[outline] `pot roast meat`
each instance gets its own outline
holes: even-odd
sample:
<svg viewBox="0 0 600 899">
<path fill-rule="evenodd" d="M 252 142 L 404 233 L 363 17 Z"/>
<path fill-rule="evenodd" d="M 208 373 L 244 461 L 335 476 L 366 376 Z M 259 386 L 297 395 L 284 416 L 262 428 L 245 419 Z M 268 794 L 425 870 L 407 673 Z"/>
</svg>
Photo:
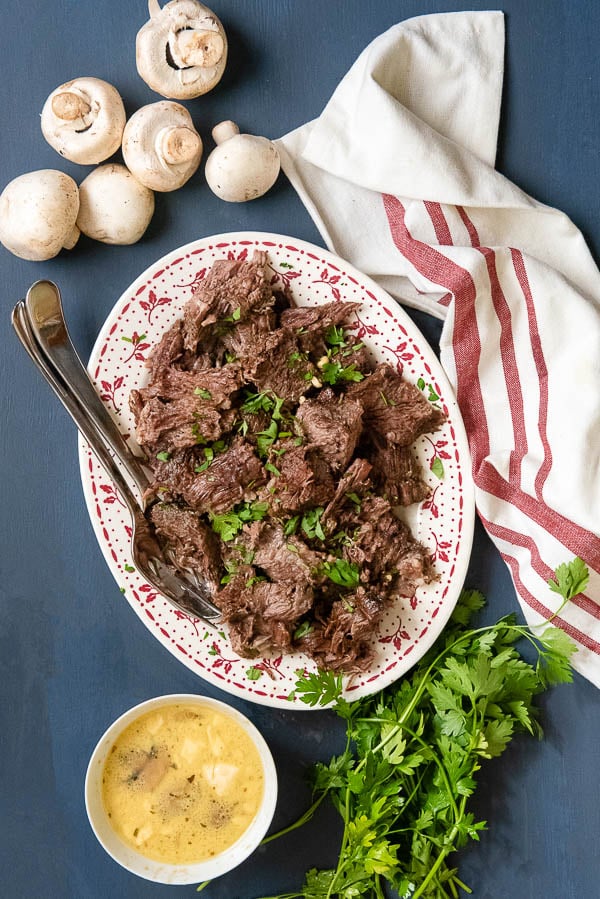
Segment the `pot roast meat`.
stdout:
<svg viewBox="0 0 600 899">
<path fill-rule="evenodd" d="M 250 446 L 239 438 L 235 438 L 229 448 L 216 456 L 209 466 L 202 471 L 195 472 L 195 477 L 187 484 L 183 497 L 190 507 L 199 513 L 208 512 L 219 514 L 230 510 L 237 504 L 247 499 L 255 494 L 255 488 L 265 483 L 266 478 L 264 468 Z"/>
<path fill-rule="evenodd" d="M 333 391 L 329 388 L 322 391 L 316 399 L 310 399 L 299 406 L 296 417 L 310 443 L 329 464 L 335 473 L 346 468 L 354 452 L 362 431 L 362 406 L 360 402 L 343 396 L 337 397 Z"/>
<path fill-rule="evenodd" d="M 154 454 L 153 447 L 159 448 L 159 452 L 171 452 L 196 445 L 201 438 L 205 442 L 217 440 L 223 434 L 222 416 L 216 409 L 203 403 L 200 398 L 191 394 L 184 395 L 180 398 L 166 403 L 157 398 L 153 398 L 144 403 L 140 391 L 134 398 L 136 405 L 132 410 L 137 413 L 136 430 L 137 440 L 150 456 Z"/>
<path fill-rule="evenodd" d="M 159 342 L 152 351 L 147 361 L 146 365 L 150 372 L 149 383 L 151 384 L 174 364 L 182 355 L 184 351 L 183 323 L 180 318 L 167 330 Z"/>
<path fill-rule="evenodd" d="M 184 347 L 194 353 L 201 342 L 203 329 L 214 323 L 225 319 L 244 320 L 251 310 L 262 311 L 273 303 L 273 294 L 265 271 L 266 253 L 257 250 L 251 260 L 217 260 L 184 308 L 183 321 Z"/>
<path fill-rule="evenodd" d="M 429 553 L 423 545 L 414 539 L 408 526 L 397 517 L 388 501 L 379 496 L 367 496 L 362 501 L 360 511 L 357 516 L 360 524 L 353 534 L 351 542 L 344 546 L 344 557 L 359 566 L 361 570 L 368 569 L 371 583 L 386 587 L 396 595 L 413 596 L 417 587 L 432 581 L 435 577 Z"/>
<path fill-rule="evenodd" d="M 230 640 L 235 651 L 243 657 L 253 658 L 273 649 L 286 651 L 291 648 L 292 630 L 296 621 L 312 608 L 313 598 L 312 588 L 306 583 L 288 583 L 260 581 L 237 576 L 217 596 L 218 605 L 222 610 L 224 622 L 228 625 Z"/>
<path fill-rule="evenodd" d="M 334 325 L 339 325 L 347 321 L 351 314 L 360 308 L 360 303 L 334 301 L 329 303 L 313 307 L 304 306 L 287 309 L 282 312 L 280 318 L 281 325 L 287 329 L 325 332 Z"/>
<path fill-rule="evenodd" d="M 295 333 L 285 328 L 279 328 L 264 336 L 254 355 L 245 359 L 244 366 L 244 376 L 247 381 L 255 385 L 260 392 L 270 391 L 278 397 L 284 398 L 290 402 L 295 403 L 311 388 L 311 381 L 318 373 L 311 361 L 307 357 L 303 358 Z"/>
<path fill-rule="evenodd" d="M 242 539 L 244 546 L 253 553 L 252 564 L 267 575 L 273 582 L 312 584 L 320 565 L 326 556 L 312 550 L 300 539 L 294 535 L 285 535 L 283 527 L 279 524 L 260 521 L 254 523 L 245 529 Z"/>
<path fill-rule="evenodd" d="M 166 402 L 178 400 L 183 397 L 194 398 L 202 407 L 229 408 L 232 404 L 232 398 L 244 382 L 240 366 L 236 364 L 229 364 L 220 368 L 205 368 L 188 371 L 172 367 L 168 367 L 156 373 L 147 387 L 140 389 L 138 393 L 143 402 L 158 398 Z"/>
<path fill-rule="evenodd" d="M 233 648 L 241 657 L 254 658 L 272 653 L 305 652 L 322 667 L 347 672 L 366 671 L 374 659 L 374 641 L 384 609 L 436 578 L 429 553 L 398 517 L 393 506 L 421 501 L 430 492 L 410 445 L 422 434 L 437 429 L 445 416 L 389 365 L 374 365 L 360 339 L 343 327 L 360 304 L 337 301 L 314 307 L 296 307 L 288 290 L 274 294 L 263 251 L 249 258 L 216 261 L 185 306 L 182 318 L 170 327 L 150 355 L 148 384 L 129 395 L 138 438 L 154 476 L 146 497 L 155 501 L 148 512 L 166 556 L 178 569 L 193 569 L 211 585 Z M 359 577 L 344 580 L 339 571 L 354 572 Z M 350 365 L 352 378 L 338 374 Z"/>
<path fill-rule="evenodd" d="M 296 446 L 292 445 L 283 455 L 273 457 L 279 474 L 273 476 L 267 485 L 267 493 L 265 497 L 276 514 L 284 512 L 294 514 L 312 507 L 318 507 L 325 504 L 334 489 L 334 480 L 329 466 L 319 453 L 307 446 Z"/>
<path fill-rule="evenodd" d="M 427 400 L 416 386 L 406 381 L 387 364 L 379 364 L 372 374 L 361 381 L 350 385 L 347 392 L 354 399 L 360 400 L 364 409 L 364 423 L 365 429 L 388 443 L 408 446 L 424 433 L 435 431 L 445 420 L 444 414 Z"/>
<path fill-rule="evenodd" d="M 219 541 L 212 529 L 202 522 L 197 514 L 190 510 L 174 505 L 159 502 L 150 507 L 150 518 L 155 528 L 159 543 L 176 568 L 195 571 L 201 580 L 205 580 L 209 588 L 213 591 L 219 590 L 222 564 Z"/>
<path fill-rule="evenodd" d="M 430 489 L 423 479 L 423 472 L 421 466 L 416 459 L 411 447 L 394 444 L 388 444 L 383 446 L 375 446 L 369 457 L 373 467 L 373 480 L 380 492 L 393 505 L 410 505 L 426 499 L 430 494 Z"/>
</svg>

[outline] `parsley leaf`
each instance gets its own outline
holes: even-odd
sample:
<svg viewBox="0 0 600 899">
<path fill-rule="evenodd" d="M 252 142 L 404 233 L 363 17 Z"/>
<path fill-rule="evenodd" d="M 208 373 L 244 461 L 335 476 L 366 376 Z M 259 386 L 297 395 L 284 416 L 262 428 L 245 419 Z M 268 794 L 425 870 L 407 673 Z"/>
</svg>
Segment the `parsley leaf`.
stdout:
<svg viewBox="0 0 600 899">
<path fill-rule="evenodd" d="M 341 381 L 358 382 L 363 380 L 364 376 L 356 367 L 355 362 L 345 367 L 342 363 L 335 361 L 329 361 L 324 363 L 320 370 L 320 376 L 323 383 L 333 386 Z"/>
<path fill-rule="evenodd" d="M 219 514 L 209 513 L 210 524 L 212 528 L 221 538 L 225 542 L 230 542 L 237 534 L 247 522 L 262 520 L 268 512 L 268 504 L 260 502 L 243 502 L 234 507 L 231 511 Z"/>
<path fill-rule="evenodd" d="M 359 569 L 357 564 L 349 562 L 344 559 L 340 558 L 332 562 L 326 561 L 321 565 L 319 570 L 337 585 L 348 588 L 354 588 L 358 586 L 359 582 Z"/>
<path fill-rule="evenodd" d="M 548 584 L 551 590 L 557 593 L 567 601 L 585 590 L 589 581 L 589 571 L 584 561 L 580 557 L 576 557 L 570 562 L 561 564 L 555 569 L 554 578 L 548 579 Z"/>
</svg>

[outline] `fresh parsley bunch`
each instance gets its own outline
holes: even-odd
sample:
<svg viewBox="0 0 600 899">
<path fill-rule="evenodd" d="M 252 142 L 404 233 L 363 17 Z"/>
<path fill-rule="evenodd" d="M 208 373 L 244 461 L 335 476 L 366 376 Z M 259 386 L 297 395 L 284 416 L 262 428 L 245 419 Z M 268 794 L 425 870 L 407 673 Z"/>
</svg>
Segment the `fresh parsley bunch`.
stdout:
<svg viewBox="0 0 600 899">
<path fill-rule="evenodd" d="M 549 625 L 538 636 L 509 615 L 491 626 L 469 629 L 472 615 L 484 605 L 484 597 L 476 591 L 463 592 L 451 620 L 438 642 L 402 681 L 376 695 L 348 703 L 342 696 L 342 677 L 327 671 L 300 677 L 294 693 L 310 706 L 331 706 L 347 723 L 346 749 L 327 764 L 319 763 L 313 769 L 314 802 L 300 820 L 266 841 L 287 833 L 310 819 L 321 802 L 328 796 L 342 817 L 344 829 L 336 868 L 309 871 L 300 890 L 269 899 L 385 899 L 385 884 L 404 899 L 457 899 L 459 889 L 468 890 L 451 863 L 451 854 L 478 837 L 486 822 L 476 820 L 469 807 L 482 761 L 501 755 L 516 732 L 525 732 L 542 737 L 533 698 L 551 685 L 572 680 L 570 658 L 575 646 L 563 631 Z M 515 644 L 526 640 L 536 654 L 533 664 L 525 660 Z"/>
</svg>

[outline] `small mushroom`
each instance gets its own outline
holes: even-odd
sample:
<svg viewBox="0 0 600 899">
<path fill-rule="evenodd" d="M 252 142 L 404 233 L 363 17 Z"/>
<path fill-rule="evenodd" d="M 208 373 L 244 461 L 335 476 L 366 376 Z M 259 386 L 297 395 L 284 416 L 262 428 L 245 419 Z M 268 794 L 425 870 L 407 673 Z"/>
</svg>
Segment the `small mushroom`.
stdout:
<svg viewBox="0 0 600 899">
<path fill-rule="evenodd" d="M 194 174 L 199 165 L 203 149 L 202 141 L 194 126 L 188 110 L 178 103 L 166 100 L 147 105 L 137 110 L 127 123 L 123 136 L 122 153 L 127 166 L 140 183 L 153 190 L 164 192 L 178 189 Z"/>
<path fill-rule="evenodd" d="M 43 134 L 50 145 L 63 157 L 80 164 L 96 164 L 110 157 L 119 149 L 126 119 L 125 109 L 119 93 L 112 85 L 100 79 L 91 77 L 81 77 L 65 83 L 54 90 L 45 102 L 41 115 L 41 126 Z"/>
<path fill-rule="evenodd" d="M 62 248 L 72 249 L 78 241 L 79 233 L 76 223 L 79 207 L 79 195 L 76 182 L 69 176 L 57 170 L 45 169 L 24 174 L 11 181 L 5 188 L 0 196 L 0 242 L 12 253 L 21 258 L 33 261 L 47 260 L 57 255 Z"/>
<path fill-rule="evenodd" d="M 138 181 L 125 166 L 117 164 L 107 164 L 94 169 L 84 180 L 79 187 L 80 206 L 77 224 L 81 232 L 91 238 L 108 244 L 127 245 L 135 243 L 141 238 L 149 224 L 154 211 L 154 193 Z"/>
<path fill-rule="evenodd" d="M 266 138 L 247 134 L 240 134 L 238 126 L 229 120 L 216 125 L 211 133 L 217 145 L 208 157 L 205 168 L 206 179 L 212 191 L 221 199 L 231 202 L 241 202 L 251 200 L 261 196 L 271 188 L 277 179 L 280 168 L 280 159 L 278 151 L 274 144 Z"/>
<path fill-rule="evenodd" d="M 227 56 L 227 39 L 221 22 L 211 10 L 195 0 L 172 0 L 161 8 L 158 0 L 148 0 L 150 19 L 138 32 L 136 40 L 136 56 L 138 72 L 144 81 L 154 90 L 166 98 L 191 99 L 206 93 L 216 86 L 224 72 Z"/>
</svg>

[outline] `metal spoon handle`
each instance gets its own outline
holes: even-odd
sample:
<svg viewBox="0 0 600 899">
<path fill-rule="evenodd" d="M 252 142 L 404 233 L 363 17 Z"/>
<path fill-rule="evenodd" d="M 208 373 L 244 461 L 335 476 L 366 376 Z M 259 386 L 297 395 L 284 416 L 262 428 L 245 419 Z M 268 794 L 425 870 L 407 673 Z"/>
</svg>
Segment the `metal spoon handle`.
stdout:
<svg viewBox="0 0 600 899">
<path fill-rule="evenodd" d="M 69 336 L 63 312 L 59 288 L 51 281 L 41 280 L 34 283 L 27 292 L 25 303 L 29 321 L 29 330 L 33 332 L 40 350 L 68 386 L 77 394 L 107 446 L 117 457 L 142 496 L 149 485 L 149 481 L 140 461 L 131 451 L 108 410 L 100 398 Z"/>
<path fill-rule="evenodd" d="M 120 493 L 132 516 L 139 516 L 141 511 L 134 495 L 113 458 L 99 435 L 98 427 L 91 418 L 86 415 L 75 398 L 70 387 L 64 384 L 48 365 L 41 351 L 37 349 L 37 343 L 31 328 L 24 302 L 20 300 L 13 309 L 12 318 L 13 327 L 20 341 L 35 365 L 53 390 L 75 423 L 80 432 L 86 440 Z"/>
</svg>

